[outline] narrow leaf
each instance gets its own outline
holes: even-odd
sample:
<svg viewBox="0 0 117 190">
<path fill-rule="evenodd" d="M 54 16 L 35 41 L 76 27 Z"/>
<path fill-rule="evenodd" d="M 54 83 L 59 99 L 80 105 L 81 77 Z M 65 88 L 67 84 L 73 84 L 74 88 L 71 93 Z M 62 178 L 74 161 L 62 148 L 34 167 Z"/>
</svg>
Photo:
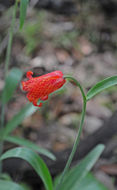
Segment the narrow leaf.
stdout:
<svg viewBox="0 0 117 190">
<path fill-rule="evenodd" d="M 0 159 L 1 160 L 3 160 L 9 158 L 19 158 L 23 159 L 29 163 L 40 177 L 42 180 L 45 186 L 46 190 L 53 190 L 53 186 L 51 176 L 47 167 L 43 160 L 40 157 L 40 156 L 31 150 L 27 148 L 15 148 L 10 150 L 9 150 L 2 155 Z"/>
<path fill-rule="evenodd" d="M 54 160 L 56 159 L 54 155 L 52 153 L 47 150 L 43 148 L 41 148 L 32 142 L 28 140 L 14 136 L 8 136 L 3 139 L 9 142 L 17 144 L 23 146 L 27 147 L 35 151 L 36 151 L 41 154 L 46 156 L 51 159 Z"/>
<path fill-rule="evenodd" d="M 99 82 L 91 88 L 88 92 L 86 97 L 87 101 L 89 100 L 100 92 L 104 90 L 117 84 L 117 76 L 114 76 L 107 78 Z"/>
<path fill-rule="evenodd" d="M 17 68 L 13 68 L 9 73 L 6 79 L 5 84 L 5 85 L 2 96 L 2 102 L 5 104 L 6 103 L 11 99 L 16 88 L 21 79 L 22 75 L 22 71 L 21 70 Z"/>
<path fill-rule="evenodd" d="M 84 190 L 109 190 L 107 187 L 100 182 L 90 173 L 88 173 L 85 178 L 84 177 L 82 181 L 81 179 L 80 185 L 79 183 L 78 187 L 74 188 L 73 186 L 72 190 L 79 190 L 77 189 Z"/>
<path fill-rule="evenodd" d="M 24 188 L 16 183 L 9 181 L 4 180 L 0 180 L 0 189 L 3 190 L 9 190 L 7 189 L 16 190 L 26 190 Z"/>
<path fill-rule="evenodd" d="M 61 184 L 60 189 L 63 190 L 70 190 L 74 188 L 78 189 L 78 187 L 81 181 L 88 173 L 92 168 L 96 162 L 100 155 L 104 149 L 104 145 L 99 145 L 91 151 L 81 162 L 69 171 L 65 177 L 64 182 L 63 180 L 63 184 Z"/>
<path fill-rule="evenodd" d="M 29 1 L 30 0 L 20 0 L 20 29 L 23 27 L 26 16 L 27 8 Z"/>
<path fill-rule="evenodd" d="M 36 107 L 35 107 L 31 104 L 27 104 L 24 108 L 20 110 L 20 112 L 13 117 L 6 125 L 4 129 L 2 135 L 3 133 L 3 137 L 7 136 L 7 135 L 13 131 L 19 124 L 21 124 L 22 121 L 27 117 L 33 114 L 37 109 Z"/>
</svg>

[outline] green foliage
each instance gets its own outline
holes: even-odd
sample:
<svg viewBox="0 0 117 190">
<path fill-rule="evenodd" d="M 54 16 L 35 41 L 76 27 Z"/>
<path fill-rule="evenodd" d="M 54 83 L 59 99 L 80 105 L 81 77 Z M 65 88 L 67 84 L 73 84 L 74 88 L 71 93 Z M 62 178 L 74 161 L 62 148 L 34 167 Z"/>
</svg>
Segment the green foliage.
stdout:
<svg viewBox="0 0 117 190">
<path fill-rule="evenodd" d="M 40 44 L 43 39 L 43 28 L 45 17 L 45 13 L 44 11 L 40 11 L 39 14 L 38 12 L 36 16 L 35 14 L 35 20 L 30 20 L 26 22 L 24 26 L 22 31 L 21 31 L 20 35 L 24 38 L 26 45 L 25 50 L 26 48 L 26 53 L 28 54 L 32 53 L 34 49 L 39 45 L 37 44 Z"/>
<path fill-rule="evenodd" d="M 35 107 L 31 104 L 27 104 L 24 108 L 19 111 L 19 113 L 18 113 L 8 122 L 3 130 L 3 132 L 1 133 L 3 136 L 4 137 L 8 135 L 10 133 L 17 127 L 18 127 L 19 123 L 20 125 L 22 121 L 27 117 L 33 114 L 37 109 L 37 107 Z"/>
<path fill-rule="evenodd" d="M 47 167 L 43 160 L 40 157 L 40 156 L 31 150 L 27 148 L 16 148 L 9 150 L 2 155 L 0 159 L 1 161 L 8 158 L 19 158 L 23 159 L 29 163 L 40 177 L 42 180 L 45 186 L 46 190 L 53 190 L 53 186 L 51 176 Z"/>
<path fill-rule="evenodd" d="M 99 82 L 91 88 L 88 92 L 86 97 L 88 102 L 88 100 L 89 100 L 102 91 L 117 84 L 117 76 L 114 76 L 107 78 Z"/>
<path fill-rule="evenodd" d="M 77 187 L 71 190 L 79 190 L 77 189 L 83 190 L 110 190 L 106 187 L 93 176 L 93 174 L 89 173 L 84 177 L 86 178 L 83 178 L 83 181 L 82 179 L 78 187 L 78 189 Z"/>
<path fill-rule="evenodd" d="M 26 16 L 27 8 L 29 1 L 30 0 L 20 0 L 20 29 L 23 27 Z"/>
<path fill-rule="evenodd" d="M 7 189 L 16 190 L 25 190 L 23 187 L 15 183 L 10 181 L 0 180 L 0 189 L 3 190 L 9 190 Z"/>
<path fill-rule="evenodd" d="M 54 44 L 54 45 L 60 47 L 58 46 L 62 47 L 61 46 L 65 48 L 70 48 L 71 46 L 78 47 L 78 43 L 77 39 L 79 34 L 78 31 L 74 30 L 74 31 L 65 32 L 57 35 L 58 36 L 55 36 L 53 40 Z"/>
<path fill-rule="evenodd" d="M 15 0 L 15 5 L 13 9 L 13 17 L 12 19 L 7 50 L 5 68 L 5 85 L 2 96 L 2 109 L 1 126 L 5 128 L 0 131 L 0 161 L 9 158 L 20 158 L 25 160 L 31 165 L 43 182 L 46 190 L 53 190 L 53 185 L 51 176 L 49 171 L 46 165 L 39 155 L 33 151 L 33 150 L 46 156 L 54 160 L 56 159 L 53 154 L 46 150 L 25 139 L 14 136 L 10 136 L 9 134 L 20 125 L 25 118 L 33 114 L 38 108 L 33 106 L 32 104 L 28 104 L 22 109 L 4 126 L 5 106 L 4 104 L 8 103 L 11 99 L 16 88 L 22 76 L 22 71 L 17 68 L 13 68 L 7 76 L 9 67 L 14 28 L 15 26 L 16 16 L 18 5 L 19 0 Z M 86 106 L 86 102 L 92 98 L 100 92 L 108 88 L 117 84 L 117 76 L 110 77 L 99 82 L 91 88 L 88 92 L 86 97 L 82 87 L 78 81 L 70 76 L 65 77 L 70 81 L 73 81 L 80 89 L 83 99 L 83 108 L 80 126 L 78 132 L 73 148 L 65 168 L 61 177 L 60 184 L 56 188 L 60 187 L 59 190 L 95 190 L 109 190 L 103 185 L 97 181 L 93 175 L 89 173 L 92 168 L 97 160 L 104 149 L 104 145 L 99 145 L 95 148 L 79 163 L 74 167 L 68 171 L 70 165 L 79 143 L 85 116 Z M 41 11 L 42 12 L 37 13 L 35 20 L 31 20 L 23 25 L 26 17 L 27 7 L 30 0 L 20 0 L 20 30 L 24 25 L 23 31 L 20 31 L 25 41 L 26 45 L 26 53 L 32 53 L 35 48 L 44 40 L 43 35 L 43 27 L 45 23 L 45 12 Z M 66 48 L 73 46 L 79 48 L 79 45 L 77 39 L 81 32 L 76 30 L 70 31 L 55 35 L 54 40 L 56 46 L 62 46 Z M 24 187 L 12 182 L 9 176 L 5 175 L 0 175 L 0 190 L 8 190 L 9 188 L 13 190 L 25 190 L 31 188 L 24 186 Z M 7 141 L 23 146 L 28 148 L 15 148 L 7 151 L 2 155 L 2 151 L 3 141 Z M 85 19 L 83 22 L 83 28 L 84 26 L 84 21 L 86 25 L 88 18 L 85 10 Z M 92 39 L 92 32 L 90 36 Z M 85 8 L 87 6 L 82 6 Z M 89 23 L 88 26 L 89 29 Z"/>
<path fill-rule="evenodd" d="M 59 189 L 64 190 L 72 190 L 70 189 L 75 190 L 80 189 L 79 187 L 80 183 L 92 168 L 101 154 L 104 149 L 104 145 L 97 145 L 84 159 L 73 168 L 66 174 L 63 182 L 59 187 Z"/>
<path fill-rule="evenodd" d="M 0 180 L 12 181 L 12 180 L 9 174 L 5 173 L 1 173 L 0 176 Z"/>
<path fill-rule="evenodd" d="M 20 184 L 24 189 L 25 190 L 32 190 L 32 188 L 28 185 L 26 183 L 22 183 Z"/>
<path fill-rule="evenodd" d="M 55 160 L 56 159 L 54 155 L 45 149 L 43 148 L 41 148 L 35 144 L 28 140 L 14 136 L 7 136 L 3 139 L 5 140 L 12 143 L 17 144 L 22 146 L 27 147 L 33 150 L 38 152 L 39 153 L 44 155 L 53 160 Z"/>
<path fill-rule="evenodd" d="M 2 96 L 2 103 L 4 103 L 4 104 L 8 102 L 12 97 L 14 92 L 20 81 L 22 77 L 22 72 L 21 70 L 17 68 L 15 68 L 11 69 L 11 70 L 6 78 L 5 83 L 5 85 Z"/>
</svg>

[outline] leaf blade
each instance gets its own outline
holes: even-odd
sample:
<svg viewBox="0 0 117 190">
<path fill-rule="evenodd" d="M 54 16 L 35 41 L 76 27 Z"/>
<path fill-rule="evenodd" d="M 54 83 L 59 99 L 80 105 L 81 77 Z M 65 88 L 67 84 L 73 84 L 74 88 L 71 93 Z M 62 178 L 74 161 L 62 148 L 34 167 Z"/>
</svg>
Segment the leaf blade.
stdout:
<svg viewBox="0 0 117 190">
<path fill-rule="evenodd" d="M 94 177 L 92 173 L 88 173 L 83 180 L 82 179 L 78 187 L 76 188 L 71 189 L 73 190 L 78 190 L 76 189 L 85 190 L 109 190 L 109 189 Z"/>
<path fill-rule="evenodd" d="M 22 73 L 23 74 L 21 70 L 17 68 L 13 68 L 9 73 L 5 81 L 5 86 L 3 90 L 2 98 L 2 102 L 5 104 L 6 103 L 11 99 L 14 92 L 16 88 L 22 77 Z"/>
<path fill-rule="evenodd" d="M 54 155 L 50 152 L 47 150 L 43 148 L 41 148 L 32 142 L 28 140 L 14 136 L 8 136 L 3 139 L 9 142 L 17 144 L 23 146 L 25 146 L 39 153 L 44 155 L 53 160 L 55 160 L 56 159 Z"/>
<path fill-rule="evenodd" d="M 109 77 L 99 82 L 91 88 L 88 92 L 86 97 L 87 101 L 91 99 L 92 97 L 96 95 L 100 92 L 108 88 L 117 84 L 117 76 L 111 76 L 113 77 Z"/>
<path fill-rule="evenodd" d="M 29 1 L 30 0 L 20 0 L 20 29 L 22 29 L 22 27 L 23 27 L 26 16 L 27 8 Z"/>
<path fill-rule="evenodd" d="M 48 169 L 46 165 L 42 159 L 41 159 L 39 155 L 38 155 L 34 152 L 31 150 L 27 148 L 15 148 L 10 150 L 9 150 L 3 154 L 0 158 L 1 161 L 8 158 L 20 158 L 28 162 L 33 168 L 36 172 L 41 178 L 45 186 L 46 190 L 53 190 L 53 188 L 52 179 Z"/>
<path fill-rule="evenodd" d="M 70 170 L 65 177 L 64 182 L 63 180 L 63 184 L 61 184 L 60 189 L 63 190 L 70 190 L 74 188 L 72 187 L 77 188 L 80 182 L 87 174 L 91 169 L 97 160 L 104 149 L 104 145 L 97 145 L 79 164 L 78 162 L 78 165 Z"/>
<path fill-rule="evenodd" d="M 0 180 L 0 186 L 1 190 L 8 190 L 10 186 L 10 189 L 15 190 L 25 190 L 23 187 L 16 183 L 9 181 L 4 180 Z"/>
<path fill-rule="evenodd" d="M 3 136 L 3 138 L 13 131 L 26 117 L 28 117 L 34 113 L 37 109 L 36 107 L 35 107 L 31 104 L 27 104 L 26 106 L 21 109 L 18 113 L 18 114 L 15 115 L 6 125 L 2 133 L 1 133 Z"/>
</svg>

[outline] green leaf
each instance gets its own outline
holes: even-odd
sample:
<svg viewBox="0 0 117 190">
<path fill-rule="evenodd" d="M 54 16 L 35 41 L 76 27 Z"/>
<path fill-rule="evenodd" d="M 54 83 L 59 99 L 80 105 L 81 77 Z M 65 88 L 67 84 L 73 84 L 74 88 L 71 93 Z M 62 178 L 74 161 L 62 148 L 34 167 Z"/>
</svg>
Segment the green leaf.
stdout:
<svg viewBox="0 0 117 190">
<path fill-rule="evenodd" d="M 32 186 L 31 188 L 28 184 L 24 183 L 20 183 L 21 186 L 26 190 L 32 190 Z"/>
<path fill-rule="evenodd" d="M 78 187 L 81 181 L 88 173 L 92 168 L 96 162 L 100 155 L 104 149 L 104 145 L 99 145 L 95 147 L 84 159 L 68 172 L 64 179 L 63 183 L 60 185 L 60 189 L 63 190 L 69 190 L 74 189 L 72 188 L 78 189 Z"/>
<path fill-rule="evenodd" d="M 87 101 L 91 99 L 92 97 L 96 95 L 100 92 L 108 88 L 117 84 L 117 76 L 114 76 L 107 78 L 99 82 L 91 88 L 88 92 L 86 97 Z"/>
<path fill-rule="evenodd" d="M 88 173 L 85 178 L 84 177 L 82 181 L 81 179 L 80 185 L 79 183 L 78 187 L 74 188 L 73 186 L 72 190 L 79 190 L 77 189 L 82 190 L 110 190 L 106 187 L 100 182 L 90 173 Z"/>
<path fill-rule="evenodd" d="M 42 180 L 45 186 L 46 190 L 53 190 L 53 188 L 52 179 L 48 169 L 46 165 L 42 159 L 41 160 L 40 156 L 31 150 L 27 148 L 16 148 L 9 150 L 2 155 L 0 159 L 1 160 L 3 160 L 9 158 L 19 158 L 23 159 L 29 163 L 40 177 Z"/>
<path fill-rule="evenodd" d="M 8 136 L 3 139 L 9 142 L 17 144 L 23 146 L 27 147 L 33 150 L 38 152 L 39 153 L 44 155 L 53 160 L 55 160 L 56 159 L 54 155 L 52 153 L 45 149 L 41 148 L 32 142 L 28 140 L 14 136 Z"/>
<path fill-rule="evenodd" d="M 9 73 L 5 81 L 5 85 L 2 96 L 2 101 L 4 104 L 8 102 L 12 97 L 13 94 L 16 88 L 22 77 L 22 72 L 21 70 L 17 68 L 13 68 Z"/>
<path fill-rule="evenodd" d="M 24 108 L 19 111 L 20 112 L 16 114 L 6 125 L 2 133 L 1 133 L 3 137 L 3 138 L 13 131 L 19 124 L 21 124 L 22 121 L 27 117 L 33 114 L 37 109 L 37 107 L 35 107 L 31 104 L 27 104 Z"/>
<path fill-rule="evenodd" d="M 1 180 L 12 181 L 12 179 L 9 174 L 5 173 L 1 173 L 0 176 L 0 178 Z"/>
<path fill-rule="evenodd" d="M 23 27 L 26 16 L 27 8 L 29 1 L 30 0 L 20 0 L 20 29 Z"/>
<path fill-rule="evenodd" d="M 15 183 L 10 181 L 0 180 L 0 189 L 3 190 L 9 190 L 7 189 L 16 190 L 25 190 L 23 187 Z"/>
</svg>

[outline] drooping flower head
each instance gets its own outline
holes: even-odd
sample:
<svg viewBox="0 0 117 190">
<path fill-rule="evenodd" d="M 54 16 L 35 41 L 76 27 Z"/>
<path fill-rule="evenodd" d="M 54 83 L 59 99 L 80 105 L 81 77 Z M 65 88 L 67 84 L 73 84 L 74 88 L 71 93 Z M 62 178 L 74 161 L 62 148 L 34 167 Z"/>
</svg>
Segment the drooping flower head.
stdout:
<svg viewBox="0 0 117 190">
<path fill-rule="evenodd" d="M 62 87 L 66 81 L 65 80 L 63 77 L 63 73 L 60 71 L 56 71 L 37 77 L 32 78 L 33 73 L 32 71 L 28 71 L 26 75 L 28 79 L 27 81 L 22 81 L 22 84 L 23 90 L 27 92 L 27 97 L 29 101 L 33 103 L 34 107 L 35 106 L 41 107 L 42 105 L 42 101 L 39 105 L 37 104 L 38 100 L 44 101 L 48 99 L 49 94 L 50 94 L 55 91 Z"/>
</svg>

